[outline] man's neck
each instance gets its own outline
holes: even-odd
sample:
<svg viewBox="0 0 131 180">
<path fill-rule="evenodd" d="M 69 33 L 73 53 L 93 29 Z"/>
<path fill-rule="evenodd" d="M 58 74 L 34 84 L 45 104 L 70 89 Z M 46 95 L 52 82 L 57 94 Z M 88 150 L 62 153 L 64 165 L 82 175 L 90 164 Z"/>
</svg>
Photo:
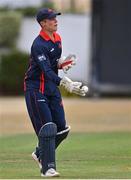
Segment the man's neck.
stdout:
<svg viewBox="0 0 131 180">
<path fill-rule="evenodd" d="M 53 33 L 55 32 L 51 32 L 49 31 L 43 30 L 47 35 L 48 33 L 48 35 L 54 42 L 54 34 Z"/>
</svg>

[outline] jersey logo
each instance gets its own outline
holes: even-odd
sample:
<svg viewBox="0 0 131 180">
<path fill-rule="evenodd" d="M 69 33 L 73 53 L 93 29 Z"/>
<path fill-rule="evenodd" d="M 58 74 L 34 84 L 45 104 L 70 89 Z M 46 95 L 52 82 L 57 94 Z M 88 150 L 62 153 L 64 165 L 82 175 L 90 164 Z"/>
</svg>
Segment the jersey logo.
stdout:
<svg viewBox="0 0 131 180">
<path fill-rule="evenodd" d="M 53 48 L 49 51 L 52 52 L 54 51 L 54 48 Z"/>
<path fill-rule="evenodd" d="M 44 54 L 41 55 L 40 56 L 39 54 L 38 59 L 40 62 L 46 60 L 46 58 Z"/>
<path fill-rule="evenodd" d="M 39 99 L 36 101 L 41 102 L 45 102 L 45 99 Z"/>
</svg>

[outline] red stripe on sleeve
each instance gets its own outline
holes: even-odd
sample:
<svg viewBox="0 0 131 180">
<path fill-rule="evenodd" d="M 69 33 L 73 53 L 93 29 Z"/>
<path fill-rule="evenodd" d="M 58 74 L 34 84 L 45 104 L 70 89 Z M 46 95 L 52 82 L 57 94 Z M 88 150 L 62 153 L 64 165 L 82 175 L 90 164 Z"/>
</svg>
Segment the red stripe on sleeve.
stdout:
<svg viewBox="0 0 131 180">
<path fill-rule="evenodd" d="M 40 77 L 40 86 L 39 90 L 43 95 L 44 91 L 44 74 L 42 73 Z"/>
<path fill-rule="evenodd" d="M 44 93 L 44 74 L 42 72 L 42 93 Z"/>
</svg>

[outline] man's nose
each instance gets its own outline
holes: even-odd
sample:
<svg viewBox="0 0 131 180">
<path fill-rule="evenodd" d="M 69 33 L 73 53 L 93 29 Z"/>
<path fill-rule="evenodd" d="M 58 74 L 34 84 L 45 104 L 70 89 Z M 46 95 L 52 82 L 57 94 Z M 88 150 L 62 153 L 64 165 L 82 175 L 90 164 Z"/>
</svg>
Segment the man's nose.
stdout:
<svg viewBox="0 0 131 180">
<path fill-rule="evenodd" d="M 55 17 L 54 21 L 57 23 L 57 19 Z"/>
</svg>

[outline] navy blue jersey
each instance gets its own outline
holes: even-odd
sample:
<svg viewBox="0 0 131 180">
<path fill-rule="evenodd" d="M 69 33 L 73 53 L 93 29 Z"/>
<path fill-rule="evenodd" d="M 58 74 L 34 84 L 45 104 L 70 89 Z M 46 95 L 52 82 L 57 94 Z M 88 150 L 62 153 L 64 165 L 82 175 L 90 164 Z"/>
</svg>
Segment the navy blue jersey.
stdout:
<svg viewBox="0 0 131 180">
<path fill-rule="evenodd" d="M 52 34 L 54 35 L 54 41 L 50 39 L 50 37 L 43 31 L 41 31 L 39 35 L 34 41 L 31 48 L 31 52 L 28 70 L 27 71 L 25 75 L 24 84 L 24 89 L 25 91 L 30 90 L 39 90 L 42 94 L 49 95 L 53 95 L 60 83 L 61 79 L 58 75 L 58 70 L 57 63 L 58 65 L 58 60 L 61 56 L 62 51 L 61 40 L 60 36 L 56 33 Z"/>
</svg>

